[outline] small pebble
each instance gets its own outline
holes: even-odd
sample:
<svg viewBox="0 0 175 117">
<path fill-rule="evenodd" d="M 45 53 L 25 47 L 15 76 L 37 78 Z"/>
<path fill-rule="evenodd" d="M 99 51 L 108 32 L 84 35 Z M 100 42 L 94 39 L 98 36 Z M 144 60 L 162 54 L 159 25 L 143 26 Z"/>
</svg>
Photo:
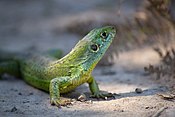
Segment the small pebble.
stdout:
<svg viewBox="0 0 175 117">
<path fill-rule="evenodd" d="M 84 102 L 88 104 L 93 104 L 93 101 L 91 100 Z"/>
<path fill-rule="evenodd" d="M 77 100 L 75 99 L 71 99 L 71 103 L 72 105 L 76 103 Z"/>
<path fill-rule="evenodd" d="M 29 96 L 34 94 L 32 93 L 32 91 L 30 94 L 29 92 Z"/>
<path fill-rule="evenodd" d="M 78 98 L 79 101 L 84 102 L 85 102 L 87 98 L 86 99 L 86 95 L 82 93 Z"/>
<path fill-rule="evenodd" d="M 77 100 L 73 98 L 72 100 L 71 98 L 72 102 L 76 102 Z"/>
<path fill-rule="evenodd" d="M 137 93 L 142 93 L 144 91 L 140 88 L 136 88 L 135 91 Z"/>
<path fill-rule="evenodd" d="M 124 112 L 123 108 L 121 111 L 120 109 L 120 112 Z"/>
<path fill-rule="evenodd" d="M 13 112 L 17 111 L 17 108 L 14 106 L 11 110 L 11 112 Z"/>
</svg>

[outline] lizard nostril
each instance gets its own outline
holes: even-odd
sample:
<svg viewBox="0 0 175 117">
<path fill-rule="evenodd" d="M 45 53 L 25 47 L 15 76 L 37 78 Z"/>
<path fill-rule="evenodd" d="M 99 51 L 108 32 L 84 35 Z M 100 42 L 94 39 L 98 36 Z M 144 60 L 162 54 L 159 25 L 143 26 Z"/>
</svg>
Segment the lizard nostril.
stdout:
<svg viewBox="0 0 175 117">
<path fill-rule="evenodd" d="M 110 26 L 112 27 L 110 28 L 114 30 L 116 28 L 114 26 Z"/>
<path fill-rule="evenodd" d="M 101 33 L 101 37 L 104 39 L 106 39 L 108 35 L 106 31 L 105 31 Z"/>
</svg>

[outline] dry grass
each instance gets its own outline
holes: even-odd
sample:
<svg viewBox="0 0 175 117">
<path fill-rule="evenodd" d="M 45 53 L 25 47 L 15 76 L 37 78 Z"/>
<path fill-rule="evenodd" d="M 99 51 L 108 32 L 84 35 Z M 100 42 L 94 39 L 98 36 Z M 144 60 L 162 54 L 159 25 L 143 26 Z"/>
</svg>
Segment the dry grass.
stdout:
<svg viewBox="0 0 175 117">
<path fill-rule="evenodd" d="M 175 82 L 175 48 L 171 47 L 169 48 L 171 49 L 167 49 L 168 47 L 161 49 L 163 48 L 154 48 L 154 50 L 159 56 L 161 61 L 160 62 L 158 65 L 151 65 L 151 64 L 147 67 L 144 68 L 146 72 L 147 72 L 152 75 L 156 77 L 156 81 L 157 80 L 161 81 L 161 83 L 166 84 L 170 87 L 175 88 L 174 86 Z"/>
</svg>

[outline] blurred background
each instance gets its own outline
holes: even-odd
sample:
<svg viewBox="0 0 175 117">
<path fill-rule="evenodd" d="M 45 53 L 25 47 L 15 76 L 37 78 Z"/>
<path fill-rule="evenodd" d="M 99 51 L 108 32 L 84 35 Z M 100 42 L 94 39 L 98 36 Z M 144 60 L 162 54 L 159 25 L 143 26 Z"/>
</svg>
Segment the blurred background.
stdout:
<svg viewBox="0 0 175 117">
<path fill-rule="evenodd" d="M 174 32 L 175 11 L 173 7 L 174 3 L 174 0 L 107 0 L 109 1 L 103 0 L 88 1 L 86 0 L 48 0 L 36 0 L 1 0 L 0 3 L 0 49 L 3 49 L 13 51 L 24 51 L 30 50 L 45 51 L 51 48 L 61 48 L 64 52 L 64 54 L 68 53 L 71 49 L 77 42 L 80 39 L 91 30 L 94 28 L 101 27 L 107 25 L 113 25 L 117 27 L 118 33 L 115 40 L 100 64 L 106 65 L 110 65 L 114 64 L 119 53 L 124 51 L 128 51 L 132 49 L 136 49 L 147 46 L 153 46 L 159 44 L 165 45 L 169 44 L 173 41 L 175 36 Z"/>
<path fill-rule="evenodd" d="M 40 50 L 51 48 L 62 48 L 66 53 L 72 48 L 75 43 L 91 30 L 94 28 L 99 27 L 106 25 L 114 25 L 118 28 L 119 32 L 116 40 L 115 40 L 111 49 L 114 53 L 121 50 L 127 50 L 139 47 L 143 45 L 148 45 L 150 46 L 159 42 L 167 43 L 173 40 L 174 34 L 174 26 L 173 21 L 175 21 L 175 14 L 173 8 L 174 1 L 166 0 L 142 0 L 144 1 L 136 0 L 98 0 L 94 1 L 78 0 L 74 1 L 70 0 L 66 1 L 62 0 L 49 0 L 51 1 L 43 0 L 29 0 L 0 0 L 0 15 L 1 13 L 0 22 L 0 48 L 11 49 L 17 51 L 26 49 L 30 48 L 34 48 Z M 111 55 L 115 57 L 115 54 Z"/>
</svg>

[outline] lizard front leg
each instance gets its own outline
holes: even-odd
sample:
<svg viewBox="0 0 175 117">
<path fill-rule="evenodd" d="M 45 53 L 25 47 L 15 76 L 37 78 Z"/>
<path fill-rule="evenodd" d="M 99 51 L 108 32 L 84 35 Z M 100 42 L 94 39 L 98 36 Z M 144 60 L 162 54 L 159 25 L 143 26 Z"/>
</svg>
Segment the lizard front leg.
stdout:
<svg viewBox="0 0 175 117">
<path fill-rule="evenodd" d="M 50 93 L 50 103 L 53 105 L 55 105 L 59 107 L 60 106 L 65 106 L 69 104 L 71 104 L 71 100 L 69 99 L 60 97 L 60 88 L 63 87 L 63 88 L 67 86 L 69 85 L 68 78 L 69 77 L 65 77 L 61 78 L 55 78 L 50 81 L 50 85 L 49 89 Z M 64 84 L 64 87 L 63 86 Z"/>
<path fill-rule="evenodd" d="M 92 94 L 91 97 L 94 98 L 101 98 L 106 99 L 106 97 L 114 97 L 113 94 L 109 93 L 104 93 L 100 91 L 98 85 L 92 75 L 87 82 L 88 82 L 90 90 Z"/>
</svg>

